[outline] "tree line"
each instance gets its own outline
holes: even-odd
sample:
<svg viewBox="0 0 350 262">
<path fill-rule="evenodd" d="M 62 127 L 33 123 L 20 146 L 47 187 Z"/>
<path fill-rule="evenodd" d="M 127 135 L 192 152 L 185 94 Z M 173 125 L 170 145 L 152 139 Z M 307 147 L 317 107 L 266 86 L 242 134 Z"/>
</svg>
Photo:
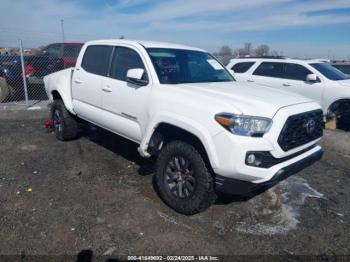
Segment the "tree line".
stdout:
<svg viewBox="0 0 350 262">
<path fill-rule="evenodd" d="M 232 48 L 226 45 L 221 47 L 219 51 L 212 54 L 215 56 L 225 65 L 229 63 L 230 59 L 234 58 L 235 57 L 242 57 L 255 56 L 259 57 L 266 56 L 279 56 L 279 54 L 276 50 L 271 51 L 269 46 L 265 44 L 261 44 L 255 48 L 254 49 L 251 43 L 245 43 L 243 47 L 232 50 Z"/>
</svg>

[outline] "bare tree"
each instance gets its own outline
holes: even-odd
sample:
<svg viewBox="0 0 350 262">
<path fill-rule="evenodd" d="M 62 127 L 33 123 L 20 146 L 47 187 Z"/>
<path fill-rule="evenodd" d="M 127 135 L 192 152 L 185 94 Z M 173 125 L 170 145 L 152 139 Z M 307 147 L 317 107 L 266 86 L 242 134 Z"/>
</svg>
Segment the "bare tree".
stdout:
<svg viewBox="0 0 350 262">
<path fill-rule="evenodd" d="M 245 43 L 244 46 L 244 48 L 246 55 L 251 55 L 253 51 L 253 48 L 251 43 Z"/>
<path fill-rule="evenodd" d="M 258 56 L 265 56 L 269 55 L 269 53 L 270 49 L 268 45 L 264 44 L 263 44 L 259 46 L 255 49 L 255 55 Z"/>
<path fill-rule="evenodd" d="M 218 52 L 214 53 L 214 57 L 215 56 L 226 66 L 233 57 L 233 53 L 232 49 L 228 46 L 222 46 Z"/>
<path fill-rule="evenodd" d="M 271 53 L 272 56 L 280 56 L 279 52 L 275 50 L 274 49 Z"/>
<path fill-rule="evenodd" d="M 237 57 L 243 57 L 252 55 L 253 51 L 252 48 L 252 44 L 250 43 L 245 43 L 243 48 L 239 48 L 234 50 L 234 56 Z"/>
<path fill-rule="evenodd" d="M 220 48 L 219 55 L 224 56 L 232 56 L 233 54 L 232 49 L 228 46 L 223 46 Z"/>
</svg>

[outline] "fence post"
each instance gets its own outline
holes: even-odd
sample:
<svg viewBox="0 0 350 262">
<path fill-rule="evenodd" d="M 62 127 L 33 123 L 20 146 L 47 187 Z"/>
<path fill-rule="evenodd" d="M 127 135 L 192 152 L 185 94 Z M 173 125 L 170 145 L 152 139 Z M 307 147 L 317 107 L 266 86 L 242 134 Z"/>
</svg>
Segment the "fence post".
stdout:
<svg viewBox="0 0 350 262">
<path fill-rule="evenodd" d="M 21 63 L 22 71 L 22 75 L 24 91 L 25 98 L 26 104 L 27 109 L 29 106 L 28 93 L 26 77 L 25 72 L 24 58 L 23 49 L 22 41 L 20 38 L 19 42 L 20 50 Z"/>
</svg>

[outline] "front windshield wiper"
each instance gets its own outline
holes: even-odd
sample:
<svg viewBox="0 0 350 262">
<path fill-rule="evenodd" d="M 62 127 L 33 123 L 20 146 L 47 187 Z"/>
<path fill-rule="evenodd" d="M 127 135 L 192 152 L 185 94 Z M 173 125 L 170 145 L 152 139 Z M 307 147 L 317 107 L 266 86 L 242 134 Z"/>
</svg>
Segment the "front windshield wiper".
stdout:
<svg viewBox="0 0 350 262">
<path fill-rule="evenodd" d="M 173 81 L 165 84 L 180 84 L 197 83 L 203 83 L 220 82 L 234 82 L 234 80 L 226 80 L 220 79 L 222 80 L 216 79 L 210 79 L 212 80 L 198 81 L 195 80 L 191 81 Z"/>
<path fill-rule="evenodd" d="M 226 80 L 220 79 L 222 80 L 213 80 L 209 82 L 235 82 L 232 80 Z"/>
</svg>

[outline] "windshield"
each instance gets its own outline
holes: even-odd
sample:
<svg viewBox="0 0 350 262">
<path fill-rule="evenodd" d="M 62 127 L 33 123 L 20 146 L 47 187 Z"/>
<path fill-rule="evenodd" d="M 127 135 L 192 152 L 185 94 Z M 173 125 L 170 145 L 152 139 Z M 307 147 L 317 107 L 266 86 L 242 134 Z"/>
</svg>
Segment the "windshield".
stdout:
<svg viewBox="0 0 350 262">
<path fill-rule="evenodd" d="M 350 64 L 334 64 L 333 66 L 344 73 L 348 75 L 350 75 Z"/>
<path fill-rule="evenodd" d="M 161 84 L 176 84 L 189 83 L 212 82 L 222 82 L 235 81 L 232 76 L 214 57 L 207 53 L 199 51 L 176 49 L 152 48 L 148 48 L 147 51 L 152 61 Z"/>
<path fill-rule="evenodd" d="M 334 67 L 327 63 L 311 63 L 313 64 L 309 64 L 317 70 L 327 78 L 331 80 L 336 80 L 334 81 L 349 79 L 349 76 L 348 76 Z"/>
</svg>

